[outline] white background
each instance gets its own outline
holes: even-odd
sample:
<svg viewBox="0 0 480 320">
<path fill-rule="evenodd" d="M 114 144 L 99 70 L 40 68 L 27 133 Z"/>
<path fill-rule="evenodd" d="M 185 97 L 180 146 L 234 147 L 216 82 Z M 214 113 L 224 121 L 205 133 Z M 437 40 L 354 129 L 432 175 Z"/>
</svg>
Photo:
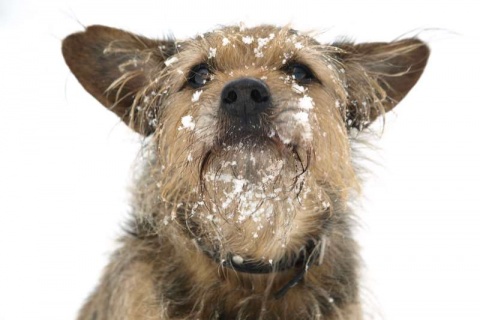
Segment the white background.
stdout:
<svg viewBox="0 0 480 320">
<path fill-rule="evenodd" d="M 363 249 L 365 299 L 369 301 L 366 313 L 375 319 L 405 320 L 418 319 L 480 319 L 480 211 L 479 207 L 480 157 L 479 138 L 480 46 L 478 9 L 473 1 L 250 1 L 146 1 L 142 0 L 68 1 L 0 0 L 0 320 L 29 319 L 74 319 L 76 312 L 97 281 L 128 213 L 128 184 L 140 139 L 82 89 L 65 65 L 60 51 L 61 39 L 70 33 L 82 30 L 82 25 L 101 24 L 122 28 L 153 37 L 161 37 L 173 32 L 178 38 L 192 36 L 216 26 L 244 21 L 250 25 L 261 23 L 285 24 L 290 22 L 299 30 L 324 30 L 321 40 L 329 41 L 340 35 L 347 35 L 358 41 L 390 41 L 406 33 L 418 34 L 431 45 L 432 55 L 424 75 L 416 87 L 388 118 L 383 135 L 372 140 L 380 149 L 368 154 L 377 164 L 371 166 L 374 173 L 365 185 L 363 207 L 357 211 L 362 224 L 357 236 Z"/>
</svg>

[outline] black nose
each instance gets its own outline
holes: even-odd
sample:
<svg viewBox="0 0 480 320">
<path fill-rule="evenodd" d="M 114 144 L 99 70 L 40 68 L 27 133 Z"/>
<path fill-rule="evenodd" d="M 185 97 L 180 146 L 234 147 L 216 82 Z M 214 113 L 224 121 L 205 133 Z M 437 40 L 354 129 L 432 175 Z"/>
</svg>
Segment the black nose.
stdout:
<svg viewBox="0 0 480 320">
<path fill-rule="evenodd" d="M 221 96 L 221 106 L 229 115 L 242 118 L 247 118 L 258 114 L 264 111 L 270 104 L 270 93 L 268 87 L 261 81 L 254 78 L 242 78 L 229 82 L 223 89 Z"/>
</svg>

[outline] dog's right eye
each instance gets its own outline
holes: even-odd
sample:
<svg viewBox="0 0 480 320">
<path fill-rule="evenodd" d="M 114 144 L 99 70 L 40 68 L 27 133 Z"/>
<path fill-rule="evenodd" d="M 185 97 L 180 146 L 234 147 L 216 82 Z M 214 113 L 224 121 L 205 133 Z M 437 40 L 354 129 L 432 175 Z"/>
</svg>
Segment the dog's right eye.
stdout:
<svg viewBox="0 0 480 320">
<path fill-rule="evenodd" d="M 209 69 L 207 65 L 205 64 L 201 64 L 192 68 L 189 75 L 188 80 L 189 85 L 194 88 L 198 88 L 204 86 L 207 82 L 211 80 L 211 74 Z"/>
</svg>

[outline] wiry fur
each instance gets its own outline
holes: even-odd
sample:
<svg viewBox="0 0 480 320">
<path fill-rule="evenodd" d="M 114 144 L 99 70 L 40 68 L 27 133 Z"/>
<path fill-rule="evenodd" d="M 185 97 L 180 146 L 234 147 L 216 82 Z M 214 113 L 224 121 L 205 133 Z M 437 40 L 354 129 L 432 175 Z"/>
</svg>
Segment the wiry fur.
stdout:
<svg viewBox="0 0 480 320">
<path fill-rule="evenodd" d="M 320 44 L 312 38 L 286 28 L 262 26 L 256 28 L 226 27 L 187 41 L 155 41 L 107 27 L 93 26 L 64 40 L 63 51 L 68 65 L 86 89 L 139 133 L 149 136 L 143 168 L 136 180 L 132 221 L 129 234 L 122 239 L 123 245 L 113 256 L 100 284 L 81 311 L 80 319 L 361 319 L 357 274 L 357 247 L 351 235 L 351 215 L 347 203 L 360 189 L 353 163 L 350 142 L 352 130 L 360 130 L 391 109 L 405 96 L 421 75 L 428 57 L 428 47 L 417 39 L 408 39 L 395 42 L 354 45 L 350 43 Z M 271 91 L 272 107 L 260 116 L 261 130 L 252 134 L 238 132 L 231 119 L 220 110 L 220 94 L 226 83 L 242 77 L 261 79 Z M 302 281 L 281 296 L 274 294 L 299 273 L 298 268 L 264 274 L 241 273 L 220 264 L 231 252 L 274 264 L 282 258 L 295 262 L 308 242 L 324 243 L 325 249 L 309 269 Z M 193 67 L 203 63 L 209 65 L 213 78 L 201 88 L 193 89 L 188 84 L 187 78 Z M 305 64 L 319 81 L 300 86 L 288 72 L 286 66 L 294 63 Z"/>
</svg>

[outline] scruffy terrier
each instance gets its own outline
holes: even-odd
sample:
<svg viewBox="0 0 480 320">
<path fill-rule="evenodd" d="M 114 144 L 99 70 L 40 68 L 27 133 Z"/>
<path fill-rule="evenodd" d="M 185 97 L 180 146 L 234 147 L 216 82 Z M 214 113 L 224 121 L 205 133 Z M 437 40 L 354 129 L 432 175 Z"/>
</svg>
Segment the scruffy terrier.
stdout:
<svg viewBox="0 0 480 320">
<path fill-rule="evenodd" d="M 85 89 L 138 133 L 146 137 L 143 169 L 136 178 L 131 223 L 119 249 L 114 253 L 100 283 L 81 311 L 79 320 L 168 319 L 362 319 L 359 292 L 356 243 L 352 238 L 352 215 L 347 203 L 359 192 L 358 171 L 351 147 L 359 133 L 401 101 L 421 76 L 430 53 L 427 45 L 417 39 L 405 39 L 389 43 L 354 44 L 346 41 L 329 44 L 318 43 L 314 38 L 291 29 L 265 25 L 253 28 L 225 27 L 185 41 L 153 40 L 123 31 L 102 26 L 92 26 L 65 39 L 62 48 L 66 63 Z"/>
</svg>

